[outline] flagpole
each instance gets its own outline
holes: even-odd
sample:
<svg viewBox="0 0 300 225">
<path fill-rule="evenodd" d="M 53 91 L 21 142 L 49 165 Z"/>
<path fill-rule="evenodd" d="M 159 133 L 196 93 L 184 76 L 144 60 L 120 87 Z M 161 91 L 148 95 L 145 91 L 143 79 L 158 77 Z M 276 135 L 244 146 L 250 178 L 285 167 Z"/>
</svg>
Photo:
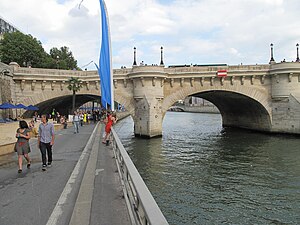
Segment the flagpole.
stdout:
<svg viewBox="0 0 300 225">
<path fill-rule="evenodd" d="M 109 67 L 109 72 L 110 78 L 109 76 L 110 85 L 109 83 L 110 89 L 110 93 L 108 93 L 110 96 L 110 102 L 108 102 L 110 105 L 111 110 L 114 111 L 114 96 L 113 81 L 113 77 L 112 60 L 112 54 L 111 41 L 111 37 L 109 20 L 108 13 L 105 1 L 104 0 L 100 0 L 100 4 L 101 2 L 103 5 L 104 12 L 102 12 L 100 13 L 105 13 L 105 17 L 106 21 L 108 44 L 109 59 L 109 63 L 110 69 Z M 103 22 L 102 20 L 102 24 L 103 26 Z M 103 41 L 103 37 L 102 35 L 102 39 Z M 100 65 L 99 65 L 100 67 L 102 66 Z M 103 15 L 102 18 L 103 20 Z M 102 45 L 101 48 L 103 47 Z M 103 31 L 103 27 L 102 30 Z M 103 32 L 102 33 L 103 36 Z"/>
<path fill-rule="evenodd" d="M 111 80 L 110 78 L 111 92 L 111 111 L 113 111 L 115 110 L 114 101 L 114 93 L 113 80 L 113 76 L 112 59 L 112 49 L 111 38 L 111 34 L 109 18 L 107 9 L 105 1 L 103 0 L 104 4 L 105 10 L 107 21 L 108 30 L 109 42 L 110 59 L 110 74 Z"/>
</svg>

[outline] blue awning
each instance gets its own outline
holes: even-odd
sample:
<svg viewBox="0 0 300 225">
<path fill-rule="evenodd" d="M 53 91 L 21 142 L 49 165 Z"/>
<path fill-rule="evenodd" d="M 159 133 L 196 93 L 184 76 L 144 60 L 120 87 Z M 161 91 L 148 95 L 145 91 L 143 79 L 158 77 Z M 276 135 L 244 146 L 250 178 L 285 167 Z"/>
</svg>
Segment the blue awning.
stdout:
<svg viewBox="0 0 300 225">
<path fill-rule="evenodd" d="M 17 104 L 16 106 L 15 104 L 15 108 L 20 109 L 27 109 L 27 107 L 25 105 L 21 104 Z"/>
<path fill-rule="evenodd" d="M 26 110 L 32 111 L 36 111 L 40 109 L 39 108 L 35 106 L 31 105 L 30 104 L 27 108 L 26 106 Z"/>
<path fill-rule="evenodd" d="M 15 109 L 18 108 L 14 105 L 10 103 L 4 103 L 0 105 L 0 109 Z"/>
</svg>

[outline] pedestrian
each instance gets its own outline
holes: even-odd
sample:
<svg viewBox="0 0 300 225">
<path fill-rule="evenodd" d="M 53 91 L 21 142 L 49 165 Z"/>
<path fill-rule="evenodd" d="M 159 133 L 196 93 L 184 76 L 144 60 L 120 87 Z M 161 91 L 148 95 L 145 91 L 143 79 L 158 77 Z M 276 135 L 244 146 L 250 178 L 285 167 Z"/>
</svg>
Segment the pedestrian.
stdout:
<svg viewBox="0 0 300 225">
<path fill-rule="evenodd" d="M 73 120 L 74 130 L 74 134 L 79 133 L 79 126 L 80 118 L 77 112 L 75 110 L 74 113 Z"/>
<path fill-rule="evenodd" d="M 61 116 L 60 121 L 60 122 L 63 126 L 64 129 L 67 129 L 67 124 L 66 117 L 65 116 Z"/>
<path fill-rule="evenodd" d="M 99 110 L 97 110 L 96 115 L 97 119 L 96 117 L 97 121 L 100 121 L 100 114 Z"/>
<path fill-rule="evenodd" d="M 82 112 L 81 111 L 79 115 L 80 121 L 80 125 L 82 128 L 83 124 L 83 119 L 84 117 Z"/>
<path fill-rule="evenodd" d="M 38 114 L 36 111 L 34 114 L 34 118 L 33 116 L 34 119 L 34 122 L 37 122 Z"/>
<path fill-rule="evenodd" d="M 116 118 L 116 114 L 111 114 L 113 113 L 108 112 L 107 116 L 104 122 L 106 123 L 105 130 L 105 135 L 103 140 L 102 143 L 107 145 L 108 147 L 109 143 L 109 137 L 111 130 L 112 125 L 116 123 L 117 119 Z"/>
<path fill-rule="evenodd" d="M 63 116 L 64 122 L 64 129 L 67 129 L 67 125 L 68 125 L 66 116 Z"/>
<path fill-rule="evenodd" d="M 54 132 L 54 126 L 52 123 L 48 123 L 48 119 L 46 115 L 42 115 L 41 120 L 42 123 L 39 126 L 38 146 L 39 146 L 41 152 L 42 158 L 42 170 L 45 171 L 46 171 L 47 166 L 50 167 L 51 167 L 52 163 L 52 145 L 53 147 L 55 137 Z M 47 162 L 48 159 L 48 164 Z M 46 155 L 47 153 L 47 157 Z"/>
<path fill-rule="evenodd" d="M 97 118 L 96 111 L 93 111 L 92 114 L 94 125 L 96 122 Z"/>
<path fill-rule="evenodd" d="M 61 116 L 58 111 L 57 113 L 56 111 L 56 122 L 59 123 L 60 123 L 60 120 Z"/>
<path fill-rule="evenodd" d="M 52 117 L 51 118 L 53 119 L 53 123 L 54 122 L 56 114 L 56 110 L 53 108 L 51 115 Z"/>
<path fill-rule="evenodd" d="M 19 123 L 19 127 L 16 132 L 16 135 L 17 141 L 15 145 L 15 152 L 17 152 L 18 156 L 18 164 L 19 166 L 18 173 L 22 173 L 22 169 L 23 157 L 27 160 L 27 168 L 30 169 L 31 163 L 31 161 L 29 157 L 29 153 L 31 152 L 29 144 L 30 135 L 30 131 L 27 122 L 23 120 L 22 119 Z"/>
<path fill-rule="evenodd" d="M 88 113 L 84 112 L 83 119 L 84 124 L 88 123 L 87 122 L 87 114 Z"/>
<path fill-rule="evenodd" d="M 35 129 L 35 123 L 33 119 L 29 122 L 28 127 L 29 125 L 29 130 L 36 138 L 38 134 L 36 127 Z"/>
</svg>

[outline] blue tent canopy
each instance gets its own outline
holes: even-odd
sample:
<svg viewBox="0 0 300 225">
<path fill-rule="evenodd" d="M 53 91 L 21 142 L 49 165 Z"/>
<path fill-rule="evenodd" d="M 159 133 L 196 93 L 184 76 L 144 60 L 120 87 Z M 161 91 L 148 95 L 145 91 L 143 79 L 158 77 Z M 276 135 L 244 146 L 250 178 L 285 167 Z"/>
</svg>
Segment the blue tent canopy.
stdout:
<svg viewBox="0 0 300 225">
<path fill-rule="evenodd" d="M 39 110 L 39 108 L 35 106 L 31 105 L 29 105 L 29 106 L 25 108 L 30 111 L 35 111 Z"/>
<path fill-rule="evenodd" d="M 14 104 L 8 103 L 4 103 L 0 105 L 0 109 L 23 109 L 32 111 L 36 111 L 40 109 L 39 108 L 35 106 L 31 105 L 28 106 L 28 107 L 22 104 L 12 105 Z"/>
<path fill-rule="evenodd" d="M 27 107 L 25 105 L 21 104 L 17 104 L 16 106 L 15 104 L 15 108 L 20 109 L 27 109 Z"/>
<path fill-rule="evenodd" d="M 0 109 L 14 109 L 17 107 L 15 105 L 8 103 L 4 103 L 0 105 Z"/>
</svg>

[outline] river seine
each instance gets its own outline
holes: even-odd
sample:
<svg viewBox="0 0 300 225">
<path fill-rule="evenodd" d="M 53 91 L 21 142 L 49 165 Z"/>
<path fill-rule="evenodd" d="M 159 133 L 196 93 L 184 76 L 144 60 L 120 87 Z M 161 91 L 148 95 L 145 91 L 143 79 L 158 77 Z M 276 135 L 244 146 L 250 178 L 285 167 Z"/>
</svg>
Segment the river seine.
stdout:
<svg viewBox="0 0 300 225">
<path fill-rule="evenodd" d="M 168 112 L 163 122 L 163 137 L 147 140 L 134 138 L 133 129 L 133 122 L 131 118 L 127 118 L 119 122 L 115 127 L 125 147 L 168 221 L 172 225 L 217 224 L 300 224 L 300 136 L 272 135 L 233 129 L 223 129 L 221 123 L 221 116 L 217 114 L 201 114 Z"/>
</svg>

